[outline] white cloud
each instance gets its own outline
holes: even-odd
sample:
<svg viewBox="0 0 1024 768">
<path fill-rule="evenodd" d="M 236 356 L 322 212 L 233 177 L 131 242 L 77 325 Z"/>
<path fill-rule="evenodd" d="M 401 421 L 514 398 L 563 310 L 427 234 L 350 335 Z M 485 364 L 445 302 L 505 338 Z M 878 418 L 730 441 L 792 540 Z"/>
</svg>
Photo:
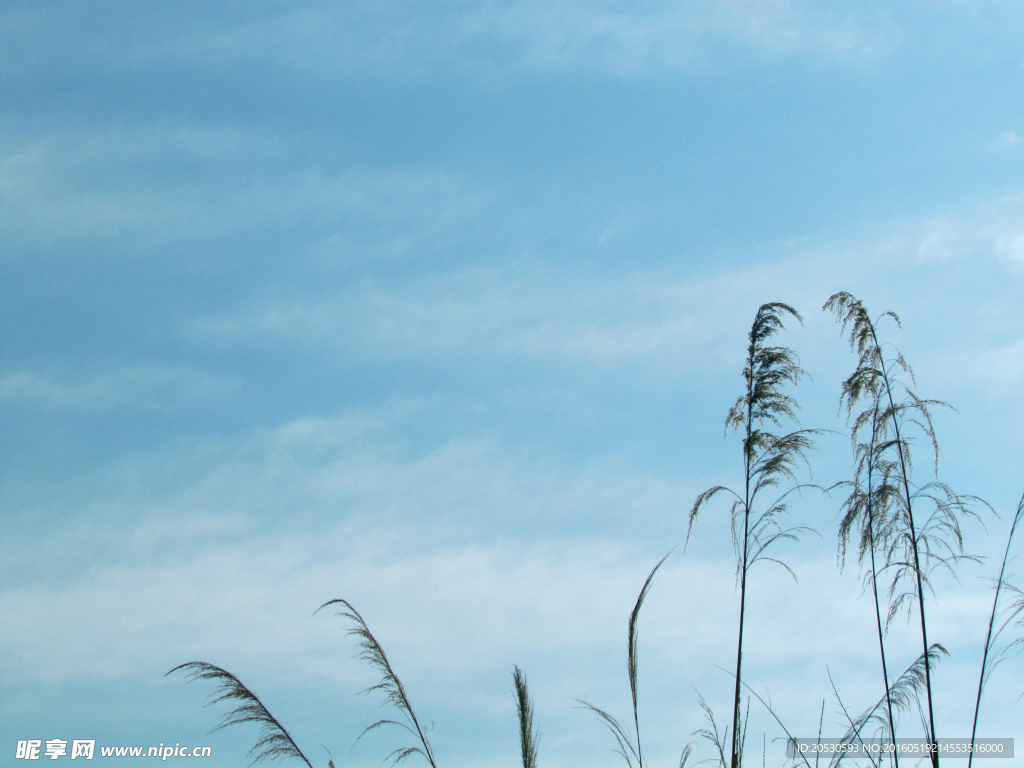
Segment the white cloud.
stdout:
<svg viewBox="0 0 1024 768">
<path fill-rule="evenodd" d="M 1004 131 L 994 138 L 992 145 L 996 151 L 1007 151 L 1016 148 L 1021 142 L 1021 137 L 1013 131 Z"/>
<path fill-rule="evenodd" d="M 1024 242 L 1024 195 L 1013 194 L 957 211 L 944 213 L 922 222 L 919 232 L 915 235 L 918 239 L 917 256 L 923 261 L 938 261 L 954 259 L 970 259 L 977 262 L 994 256 L 1010 266 L 1017 267 L 1024 259 L 1021 249 Z"/>
<path fill-rule="evenodd" d="M 200 331 L 229 338 L 274 335 L 294 341 L 346 350 L 347 355 L 372 355 L 376 359 L 420 358 L 451 359 L 470 355 L 478 358 L 553 362 L 560 366 L 594 366 L 606 371 L 638 364 L 650 373 L 675 377 L 720 370 L 722 362 L 737 362 L 748 323 L 759 305 L 770 297 L 813 311 L 823 299 L 822 283 L 834 278 L 831 268 L 814 259 L 797 257 L 774 262 L 770 268 L 724 268 L 709 276 L 691 277 L 642 274 L 611 280 L 524 263 L 503 269 L 462 269 L 384 289 L 359 285 L 317 302 L 303 301 L 249 307 L 248 315 L 205 319 L 196 324 Z"/>
<path fill-rule="evenodd" d="M 945 260 L 962 255 L 968 251 L 969 245 L 964 242 L 962 225 L 956 220 L 946 216 L 941 216 L 933 219 L 926 224 L 917 249 L 917 255 L 919 259 L 927 261 L 932 260 Z"/>
<path fill-rule="evenodd" d="M 587 721 L 573 716 L 569 706 L 575 696 L 614 710 L 627 706 L 624 667 L 626 617 L 657 554 L 640 553 L 608 542 L 588 541 L 566 548 L 471 545 L 400 557 L 385 545 L 351 553 L 349 529 L 322 536 L 294 535 L 201 549 L 173 563 L 101 568 L 72 585 L 7 588 L 0 592 L 0 616 L 6 629 L 0 641 L 5 678 L 27 684 L 119 679 L 155 679 L 173 665 L 198 658 L 218 663 L 263 683 L 284 680 L 297 688 L 325 680 L 350 699 L 371 682 L 370 672 L 352 658 L 355 642 L 342 634 L 343 622 L 329 615 L 311 616 L 320 603 L 339 596 L 351 601 L 362 613 L 416 699 L 422 715 L 459 701 L 477 702 L 498 731 L 505 718 L 506 685 L 494 686 L 515 662 L 525 665 L 550 717 L 543 723 L 551 761 L 562 764 L 569 734 L 589 733 Z M 751 584 L 746 670 L 751 686 L 770 693 L 774 706 L 794 728 L 816 728 L 816 698 L 829 697 L 827 666 L 849 706 L 861 708 L 878 690 L 871 604 L 858 596 L 855 574 L 838 575 L 832 557 L 794 562 L 802 581 L 795 584 L 779 570 L 759 570 Z M 641 700 L 654 754 L 678 749 L 698 723 L 693 685 L 717 704 L 724 703 L 729 679 L 712 666 L 732 666 L 737 600 L 730 561 L 696 561 L 676 552 L 659 574 L 641 615 Z M 966 724 L 967 707 L 959 693 L 976 668 L 976 642 L 958 639 L 965 627 L 978 628 L 984 620 L 985 592 L 972 586 L 961 598 L 932 604 L 935 637 L 958 653 L 936 675 L 946 731 Z M 899 669 L 916 656 L 914 628 L 897 621 L 889 639 L 890 662 Z M 457 734 L 457 723 L 439 722 L 439 733 Z M 375 707 L 367 702 L 367 723 Z"/>
<path fill-rule="evenodd" d="M 304 221 L 333 222 L 338 234 L 324 246 L 337 250 L 358 250 L 364 260 L 413 252 L 427 235 L 441 242 L 461 223 L 475 220 L 484 209 L 493 207 L 498 190 L 483 188 L 456 174 L 437 169 L 328 173 L 315 169 L 291 168 L 286 172 L 276 173 L 273 161 L 286 152 L 281 137 L 266 132 L 157 123 L 126 128 L 56 131 L 40 136 L 8 130 L 0 139 L 0 224 L 10 241 L 36 246 L 122 236 L 147 245 L 244 233 L 269 221 L 280 230 Z M 160 155 L 170 162 L 216 168 L 211 183 L 196 184 L 195 176 L 168 174 L 160 185 L 150 185 L 143 159 Z M 373 232 L 394 231 L 394 237 L 370 243 L 358 241 L 359 233 L 369 229 L 368 220 L 379 225 Z M 263 174 L 238 180 L 238 167 L 249 167 L 256 156 L 271 168 Z M 101 172 L 109 165 L 128 164 L 132 172 L 113 177 Z M 230 195 L 224 192 L 225 178 L 233 184 Z M 135 248 L 131 258 L 145 257 Z"/>
<path fill-rule="evenodd" d="M 1018 269 L 1024 266 L 1024 231 L 1021 232 L 1002 234 L 996 238 L 994 246 L 995 253 L 1003 260 Z"/>
</svg>

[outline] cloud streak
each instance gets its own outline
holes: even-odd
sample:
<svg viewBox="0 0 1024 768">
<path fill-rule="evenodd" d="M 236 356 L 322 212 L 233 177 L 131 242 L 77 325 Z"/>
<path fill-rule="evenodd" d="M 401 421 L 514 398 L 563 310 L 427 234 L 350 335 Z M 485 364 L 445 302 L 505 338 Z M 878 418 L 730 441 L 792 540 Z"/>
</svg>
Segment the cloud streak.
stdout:
<svg viewBox="0 0 1024 768">
<path fill-rule="evenodd" d="M 739 62 L 805 55 L 829 62 L 855 63 L 885 57 L 899 36 L 890 21 L 875 14 L 864 18 L 794 3 L 761 4 L 740 9 L 716 4 L 651 3 L 640 6 L 606 3 L 525 3 L 451 4 L 409 14 L 407 7 L 339 6 L 325 16 L 323 9 L 297 8 L 255 19 L 231 29 L 187 35 L 166 46 L 158 43 L 138 52 L 146 58 L 183 57 L 215 66 L 247 62 L 272 63 L 315 77 L 361 74 L 422 77 L 440 70 L 498 84 L 521 76 L 575 77 L 595 72 L 625 78 L 732 68 Z"/>
<path fill-rule="evenodd" d="M 21 370 L 0 376 L 0 399 L 16 404 L 84 412 L 107 411 L 117 407 L 172 409 L 195 399 L 220 399 L 231 393 L 238 384 L 218 374 L 201 372 L 185 365 L 173 366 L 153 363 L 131 365 L 91 377 L 60 375 L 44 371 Z"/>
</svg>

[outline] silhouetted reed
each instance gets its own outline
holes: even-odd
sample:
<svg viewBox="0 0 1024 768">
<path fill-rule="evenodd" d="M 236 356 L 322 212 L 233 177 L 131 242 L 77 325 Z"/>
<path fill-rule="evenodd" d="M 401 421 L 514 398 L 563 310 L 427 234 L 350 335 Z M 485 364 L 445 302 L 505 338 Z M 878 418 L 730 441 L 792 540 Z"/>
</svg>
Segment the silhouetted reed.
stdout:
<svg viewBox="0 0 1024 768">
<path fill-rule="evenodd" d="M 813 444 L 811 437 L 817 430 L 800 429 L 780 436 L 768 430 L 782 425 L 783 420 L 796 421 L 797 400 L 783 391 L 783 386 L 796 384 L 805 374 L 795 353 L 787 347 L 768 345 L 768 340 L 784 329 L 783 318 L 788 315 L 800 322 L 799 312 L 787 305 L 778 302 L 761 305 L 749 332 L 747 358 L 743 371 L 744 391 L 727 415 L 726 430 L 732 428 L 743 432 L 742 451 L 744 482 L 742 494 L 723 486 L 712 487 L 698 496 L 690 512 L 687 539 L 702 508 L 720 492 L 734 498 L 731 509 L 733 543 L 736 550 L 740 601 L 730 759 L 730 768 L 740 768 L 742 757 L 741 698 L 743 649 L 748 575 L 754 564 L 761 560 L 770 560 L 793 572 L 780 560 L 766 556 L 768 548 L 781 539 L 797 540 L 804 528 L 782 528 L 777 518 L 788 509 L 787 497 L 792 488 L 761 508 L 754 508 L 763 493 L 773 491 L 785 480 L 795 481 L 795 468 Z"/>
<path fill-rule="evenodd" d="M 921 483 L 915 479 L 912 449 L 921 437 L 933 456 L 937 475 L 939 448 L 930 411 L 947 404 L 921 398 L 912 390 L 913 371 L 898 350 L 879 341 L 878 322 L 900 319 L 890 311 L 873 320 L 859 300 L 847 293 L 836 293 L 823 308 L 834 313 L 858 360 L 854 372 L 842 382 L 840 405 L 850 423 L 854 477 L 839 484 L 850 489 L 841 507 L 838 537 L 839 561 L 844 564 L 850 547 L 855 547 L 865 590 L 872 594 L 883 685 L 881 697 L 858 715 L 852 714 L 828 675 L 845 724 L 843 744 L 862 744 L 879 733 L 895 746 L 898 717 L 918 712 L 926 738 L 937 745 L 932 672 L 946 651 L 941 644 L 929 643 L 925 593 L 932 589 L 931 573 L 941 566 L 956 576 L 959 563 L 976 559 L 964 554 L 962 521 L 978 517 L 973 507 L 985 503 L 973 496 L 960 495 L 938 480 Z M 796 473 L 819 430 L 780 428 L 796 420 L 797 400 L 785 390 L 806 376 L 791 348 L 769 344 L 789 317 L 801 321 L 797 311 L 783 303 L 761 305 L 749 332 L 742 393 L 728 413 L 725 427 L 742 433 L 743 490 L 714 486 L 698 496 L 688 514 L 687 541 L 703 508 L 721 493 L 731 497 L 731 527 L 739 592 L 739 614 L 731 721 L 719 726 L 711 708 L 699 692 L 696 699 L 707 726 L 693 732 L 711 746 L 717 768 L 741 768 L 752 699 L 762 706 L 789 740 L 794 738 L 768 698 L 747 683 L 743 667 L 747 597 L 751 567 L 765 559 L 794 572 L 769 549 L 780 540 L 796 541 L 807 528 L 781 525 L 791 493 L 808 486 L 797 484 Z M 437 768 L 433 747 L 391 662 L 359 612 L 347 600 L 333 599 L 316 609 L 335 608 L 358 645 L 358 656 L 379 674 L 379 680 L 363 692 L 383 694 L 383 704 L 397 710 L 400 717 L 380 719 L 363 729 L 356 741 L 380 727 L 398 727 L 413 740 L 384 757 L 394 765 L 417 756 Z M 228 670 L 195 660 L 170 670 L 216 685 L 207 703 L 232 705 L 213 730 L 252 723 L 258 727 L 257 739 L 248 754 L 254 764 L 293 758 L 314 768 L 292 737 L 255 694 Z M 987 626 L 971 735 L 973 749 L 983 694 L 998 665 L 1024 648 L 1024 638 L 1006 635 L 1024 624 L 1024 596 L 1006 577 L 1015 533 L 1024 516 L 1023 497 L 1010 527 Z M 646 768 L 639 719 L 639 617 L 664 556 L 649 572 L 627 620 L 627 669 L 634 727 L 597 707 L 579 700 L 606 725 L 627 768 Z M 897 612 L 920 615 L 921 655 L 892 681 L 886 635 Z M 512 673 L 522 767 L 537 768 L 538 736 L 525 673 L 516 665 Z M 684 768 L 697 747 L 691 742 L 681 752 L 679 767 Z M 833 768 L 852 758 L 841 751 L 827 762 Z M 881 768 L 883 758 L 866 756 L 873 768 Z M 931 752 L 931 768 L 939 768 L 939 752 Z M 797 755 L 804 768 L 813 768 L 805 755 Z M 820 743 L 825 702 L 817 733 Z M 883 591 L 888 602 L 883 620 Z M 744 713 L 742 693 L 748 694 Z"/>
</svg>

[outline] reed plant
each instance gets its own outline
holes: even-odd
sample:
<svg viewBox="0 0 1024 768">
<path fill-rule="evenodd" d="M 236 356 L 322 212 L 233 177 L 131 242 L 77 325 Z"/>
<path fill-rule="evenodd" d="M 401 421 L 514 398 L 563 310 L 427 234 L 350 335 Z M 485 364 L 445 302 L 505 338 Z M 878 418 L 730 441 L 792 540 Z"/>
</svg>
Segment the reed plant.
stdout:
<svg viewBox="0 0 1024 768">
<path fill-rule="evenodd" d="M 871 554 L 871 582 L 875 598 L 885 691 L 889 690 L 877 585 L 878 567 L 874 556 L 880 550 L 891 576 L 886 627 L 901 609 L 918 610 L 927 711 L 923 726 L 931 745 L 930 758 L 933 768 L 938 768 L 940 762 L 935 725 L 931 647 L 929 643 L 925 595 L 933 570 L 941 565 L 954 574 L 959 562 L 972 558 L 963 553 L 962 519 L 979 517 L 970 505 L 981 501 L 975 497 L 957 494 L 950 486 L 937 480 L 917 485 L 911 448 L 915 439 L 922 437 L 931 450 L 937 475 L 939 451 L 931 410 L 937 407 L 951 407 L 945 402 L 920 398 L 913 389 L 913 370 L 897 348 L 880 343 L 877 322 L 887 319 L 899 326 L 899 317 L 889 310 L 874 320 L 862 303 L 846 291 L 831 296 L 822 309 L 833 312 L 859 359 L 853 373 L 843 382 L 841 400 L 849 415 L 859 403 L 868 406 L 856 416 L 852 432 L 857 460 L 857 477 L 840 526 L 840 552 L 844 552 L 853 528 L 861 526 L 860 555 Z M 891 695 L 887 695 L 889 736 L 895 738 Z M 921 507 L 932 509 L 922 521 Z M 866 432 L 866 443 L 859 437 Z"/>
<path fill-rule="evenodd" d="M 514 666 L 513 679 L 519 727 L 521 756 L 523 768 L 537 768 L 537 757 L 539 737 L 533 726 L 533 702 L 529 694 L 525 675 L 518 666 Z"/>
<path fill-rule="evenodd" d="M 644 768 L 644 759 L 641 743 L 638 710 L 638 643 L 639 615 L 652 583 L 655 575 L 667 558 L 668 554 L 656 564 L 647 577 L 628 619 L 627 650 L 627 670 L 631 695 L 634 725 L 632 736 L 629 732 L 628 726 L 623 726 L 618 719 L 606 711 L 586 702 L 577 700 L 580 706 L 596 714 L 613 736 L 617 744 L 615 752 L 623 758 L 628 768 Z M 694 749 L 694 744 L 690 743 L 683 749 L 678 768 L 684 768 Z"/>
<path fill-rule="evenodd" d="M 742 432 L 743 489 L 739 492 L 723 486 L 715 486 L 698 495 L 690 511 L 687 541 L 701 510 L 719 493 L 732 497 L 731 513 L 733 545 L 736 551 L 736 569 L 740 598 L 730 756 L 729 768 L 741 768 L 743 743 L 741 719 L 742 669 L 748 576 L 753 565 L 762 560 L 775 562 L 792 574 L 792 570 L 781 560 L 769 556 L 768 549 L 780 540 L 797 540 L 805 527 L 783 528 L 779 519 L 788 507 L 787 497 L 796 487 L 795 469 L 813 444 L 812 437 L 817 430 L 800 429 L 780 435 L 771 430 L 787 421 L 796 422 L 797 400 L 783 390 L 786 385 L 795 385 L 806 375 L 793 351 L 787 347 L 770 345 L 769 341 L 784 328 L 784 318 L 788 316 L 802 322 L 799 312 L 786 304 L 775 302 L 760 306 L 749 332 L 746 363 L 743 370 L 744 390 L 726 417 L 726 432 L 731 428 Z M 777 492 L 781 484 L 789 480 L 793 485 L 764 505 L 758 506 L 764 494 Z"/>
<path fill-rule="evenodd" d="M 267 709 L 256 694 L 231 673 L 207 662 L 193 661 L 174 667 L 165 676 L 180 672 L 185 674 L 188 681 L 213 681 L 216 686 L 206 705 L 214 705 L 226 701 L 234 704 L 211 733 L 233 725 L 256 724 L 259 728 L 257 740 L 247 755 L 253 758 L 250 766 L 266 761 L 276 762 L 288 758 L 300 759 L 309 768 L 314 767 L 286 729 Z M 402 720 L 390 718 L 381 719 L 364 728 L 357 741 L 370 732 L 384 726 L 394 726 L 405 731 L 414 738 L 414 745 L 397 748 L 384 758 L 383 763 L 390 762 L 394 766 L 418 754 L 433 768 L 437 768 L 433 747 L 411 704 L 404 685 L 395 672 L 383 648 L 371 631 L 360 613 L 345 599 L 335 599 L 322 604 L 314 614 L 326 608 L 337 607 L 337 615 L 349 622 L 348 634 L 357 638 L 358 656 L 380 675 L 378 682 L 366 689 L 362 693 L 380 692 L 384 694 L 383 705 L 389 705 L 400 713 Z M 523 768 L 538 768 L 537 760 L 539 736 L 533 725 L 534 705 L 527 686 L 526 676 L 518 666 L 514 666 L 513 679 Z M 336 768 L 328 750 L 328 768 Z M 631 678 L 635 682 L 635 660 Z"/>
<path fill-rule="evenodd" d="M 986 504 L 976 497 L 959 494 L 937 478 L 939 450 L 931 412 L 948 404 L 918 397 L 910 365 L 896 348 L 880 341 L 879 323 L 900 321 L 892 311 L 873 319 L 861 302 L 848 293 L 836 293 L 823 306 L 834 314 L 858 361 L 852 374 L 842 382 L 839 406 L 848 419 L 853 460 L 852 479 L 836 484 L 850 490 L 840 509 L 838 557 L 841 568 L 853 550 L 862 573 L 864 591 L 872 595 L 883 693 L 858 715 L 847 707 L 833 681 L 832 688 L 845 724 L 844 744 L 862 744 L 876 732 L 896 746 L 898 719 L 917 710 L 931 747 L 930 764 L 939 768 L 932 673 L 947 650 L 929 639 L 926 601 L 935 569 L 945 568 L 956 577 L 960 563 L 975 559 L 964 553 L 962 525 Z M 782 526 L 792 493 L 806 487 L 795 476 L 820 430 L 798 428 L 796 398 L 788 392 L 806 375 L 794 351 L 772 343 L 788 320 L 802 321 L 795 308 L 778 302 L 761 305 L 749 330 L 742 392 L 726 417 L 726 429 L 741 433 L 743 488 L 714 486 L 697 497 L 688 515 L 687 542 L 702 511 L 720 494 L 731 497 L 730 515 L 739 598 L 736 656 L 731 722 L 719 724 L 712 709 L 698 692 L 697 700 L 707 725 L 693 733 L 711 745 L 716 768 L 741 768 L 752 699 L 769 713 L 788 740 L 794 738 L 769 700 L 748 684 L 743 668 L 747 602 L 751 570 L 760 561 L 776 562 L 793 575 L 789 566 L 775 555 L 774 545 L 782 540 L 798 541 L 808 528 Z M 380 676 L 364 693 L 378 692 L 397 716 L 371 722 L 355 741 L 380 728 L 398 728 L 410 740 L 383 758 L 393 766 L 416 757 L 433 768 L 438 766 L 428 734 L 382 646 L 352 603 L 334 598 L 316 610 L 334 609 L 356 641 L 358 656 Z M 216 686 L 207 703 L 231 705 L 213 730 L 248 724 L 258 726 L 257 739 L 248 754 L 254 764 L 292 759 L 314 766 L 287 730 L 250 688 L 226 669 L 195 660 L 169 671 Z M 990 610 L 976 695 L 968 767 L 972 765 L 983 694 L 997 667 L 1024 649 L 1024 639 L 1011 632 L 1024 626 L 1024 595 L 1007 577 L 1015 534 L 1024 519 L 1023 497 L 1012 520 Z M 578 701 L 607 727 L 627 768 L 644 768 L 649 762 L 642 747 L 639 711 L 639 621 L 643 606 L 666 555 L 648 573 L 627 621 L 627 671 L 632 707 L 632 725 L 589 703 Z M 525 673 L 516 665 L 512 674 L 522 768 L 537 768 L 539 738 Z M 902 673 L 894 673 L 887 643 L 893 619 L 903 611 L 919 619 L 922 651 Z M 915 453 L 922 443 L 932 457 L 936 478 L 922 483 L 915 473 Z M 680 754 L 679 768 L 685 768 L 697 745 L 689 743 Z M 842 751 L 828 761 L 829 768 L 840 768 L 850 755 Z M 881 768 L 883 758 L 867 757 L 873 768 Z M 813 768 L 805 755 L 797 756 L 804 768 Z M 892 768 L 898 768 L 898 753 L 891 751 Z M 329 751 L 327 768 L 336 768 Z M 761 762 L 766 763 L 766 738 Z"/>
<path fill-rule="evenodd" d="M 247 755 L 252 758 L 251 766 L 267 760 L 274 762 L 288 757 L 300 759 L 310 768 L 314 767 L 285 728 L 267 709 L 257 695 L 231 673 L 217 666 L 201 661 L 193 661 L 178 666 L 169 671 L 165 676 L 178 672 L 184 673 L 190 683 L 196 680 L 211 681 L 216 685 L 215 690 L 208 700 L 207 706 L 229 701 L 234 705 L 222 718 L 212 732 L 232 726 L 253 723 L 259 727 L 257 740 Z M 334 768 L 332 760 L 328 768 Z"/>
<path fill-rule="evenodd" d="M 396 765 L 417 754 L 433 768 L 437 767 L 432 745 L 411 704 L 404 685 L 393 669 L 388 657 L 359 612 L 347 600 L 335 599 L 322 604 L 315 613 L 330 607 L 338 608 L 337 615 L 349 622 L 348 634 L 357 638 L 358 656 L 380 675 L 379 681 L 362 692 L 366 693 L 379 692 L 384 694 L 384 703 L 397 710 L 403 719 L 384 718 L 364 728 L 357 741 L 370 732 L 384 726 L 394 726 L 404 730 L 414 737 L 415 744 L 397 748 L 383 760 Z M 222 719 L 214 731 L 234 725 L 254 723 L 260 727 L 258 739 L 249 753 L 253 765 L 268 760 L 274 762 L 287 758 L 301 759 L 310 768 L 314 767 L 281 723 L 273 717 L 256 695 L 230 672 L 206 662 L 194 661 L 176 667 L 166 674 L 183 671 L 191 682 L 197 680 L 214 681 L 217 687 L 207 704 L 229 701 L 236 704 Z M 523 677 L 522 694 L 529 701 Z M 534 762 L 523 768 L 535 768 L 535 746 L 533 752 Z M 333 758 L 329 758 L 328 768 L 334 768 Z M 529 709 L 532 721 L 532 703 Z"/>
<path fill-rule="evenodd" d="M 394 671 L 383 649 L 369 629 L 361 614 L 345 599 L 333 599 L 320 606 L 317 611 L 334 606 L 340 607 L 336 615 L 351 622 L 347 634 L 356 637 L 360 650 L 359 657 L 380 674 L 380 678 L 376 684 L 364 690 L 364 694 L 379 691 L 384 694 L 384 704 L 390 705 L 402 715 L 405 722 L 393 719 L 381 719 L 366 727 L 359 738 L 371 731 L 384 726 L 395 726 L 408 732 L 416 741 L 415 745 L 397 748 L 384 759 L 386 763 L 389 759 L 395 765 L 417 754 L 424 758 L 432 768 L 437 768 L 432 746 L 412 707 L 403 684 Z"/>
</svg>

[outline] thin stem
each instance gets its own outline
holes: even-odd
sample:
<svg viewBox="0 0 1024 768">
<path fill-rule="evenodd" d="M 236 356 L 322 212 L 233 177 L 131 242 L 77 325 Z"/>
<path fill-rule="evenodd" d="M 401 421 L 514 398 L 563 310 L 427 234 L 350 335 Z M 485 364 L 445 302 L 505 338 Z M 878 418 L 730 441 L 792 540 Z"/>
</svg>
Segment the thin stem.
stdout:
<svg viewBox="0 0 1024 768">
<path fill-rule="evenodd" d="M 877 395 L 875 401 L 875 406 L 872 413 L 872 430 L 867 467 L 868 479 L 867 499 L 868 505 L 868 534 L 871 564 L 871 574 L 881 661 L 885 688 L 890 730 L 890 737 L 893 745 L 892 760 L 894 768 L 898 768 L 898 757 L 895 745 L 895 727 L 884 645 L 884 632 L 880 614 L 880 603 L 878 591 L 876 558 L 874 534 L 875 514 L 873 486 L 874 454 L 878 431 L 877 416 L 878 412 L 877 405 Z"/>
<path fill-rule="evenodd" d="M 734 698 L 734 714 L 731 756 L 731 768 L 740 768 L 740 741 L 739 737 L 740 723 L 741 688 L 741 675 L 745 605 L 746 580 L 748 567 L 751 464 L 753 391 L 755 345 L 752 339 L 749 349 L 749 365 L 747 377 L 747 397 L 746 436 L 744 443 L 745 489 L 744 504 L 744 525 L 741 576 L 741 598 L 737 650 L 736 679 Z"/>
<path fill-rule="evenodd" d="M 690 512 L 688 535 L 701 509 L 718 493 L 725 492 L 734 498 L 731 511 L 731 526 L 740 591 L 740 606 L 736 656 L 731 757 L 728 762 L 722 748 L 721 763 L 728 768 L 741 768 L 745 731 L 741 708 L 743 650 L 748 572 L 758 560 L 769 560 L 789 569 L 781 560 L 765 556 L 765 549 L 779 540 L 798 540 L 803 528 L 782 529 L 775 517 L 787 510 L 786 493 L 758 515 L 752 508 L 760 491 L 794 480 L 796 466 L 813 443 L 811 437 L 817 430 L 798 429 L 790 434 L 777 435 L 768 430 L 772 425 L 781 426 L 784 420 L 796 421 L 797 400 L 781 390 L 787 384 L 796 385 L 805 374 L 792 350 L 782 346 L 772 346 L 766 341 L 784 328 L 783 318 L 786 314 L 801 322 L 799 313 L 787 305 L 776 302 L 760 306 L 750 331 L 748 353 L 743 374 L 746 389 L 726 417 L 726 433 L 733 429 L 742 433 L 744 489 L 740 494 L 723 486 L 712 487 L 698 496 Z"/>
<path fill-rule="evenodd" d="M 919 606 L 924 658 L 931 752 L 930 756 L 933 768 L 939 768 L 939 759 L 935 726 L 930 667 L 928 655 L 927 625 L 918 545 L 912 509 L 912 496 L 910 490 L 904 443 L 900 435 L 899 422 L 887 370 L 883 362 L 880 367 L 888 399 L 903 483 L 906 502 L 906 508 L 912 548 Z M 873 322 L 870 327 L 875 347 L 881 353 Z"/>
<path fill-rule="evenodd" d="M 993 629 L 997 611 L 1000 594 L 1004 581 L 1004 575 L 1010 549 L 1015 531 L 1024 511 L 1024 497 L 1022 497 L 1010 531 L 997 583 L 985 642 L 971 735 L 971 748 L 968 759 L 968 768 L 972 765 L 980 705 L 986 673 L 986 669 L 993 636 Z"/>
<path fill-rule="evenodd" d="M 895 725 L 893 714 L 890 688 L 888 679 L 887 668 L 884 646 L 884 634 L 881 620 L 878 594 L 873 534 L 869 527 L 869 543 L 871 550 L 872 584 L 874 594 L 876 618 L 883 675 L 885 686 L 890 729 L 890 738 L 893 745 L 892 758 L 894 768 L 898 768 L 898 758 L 895 746 Z M 873 518 L 869 513 L 869 526 L 873 526 Z"/>
</svg>

